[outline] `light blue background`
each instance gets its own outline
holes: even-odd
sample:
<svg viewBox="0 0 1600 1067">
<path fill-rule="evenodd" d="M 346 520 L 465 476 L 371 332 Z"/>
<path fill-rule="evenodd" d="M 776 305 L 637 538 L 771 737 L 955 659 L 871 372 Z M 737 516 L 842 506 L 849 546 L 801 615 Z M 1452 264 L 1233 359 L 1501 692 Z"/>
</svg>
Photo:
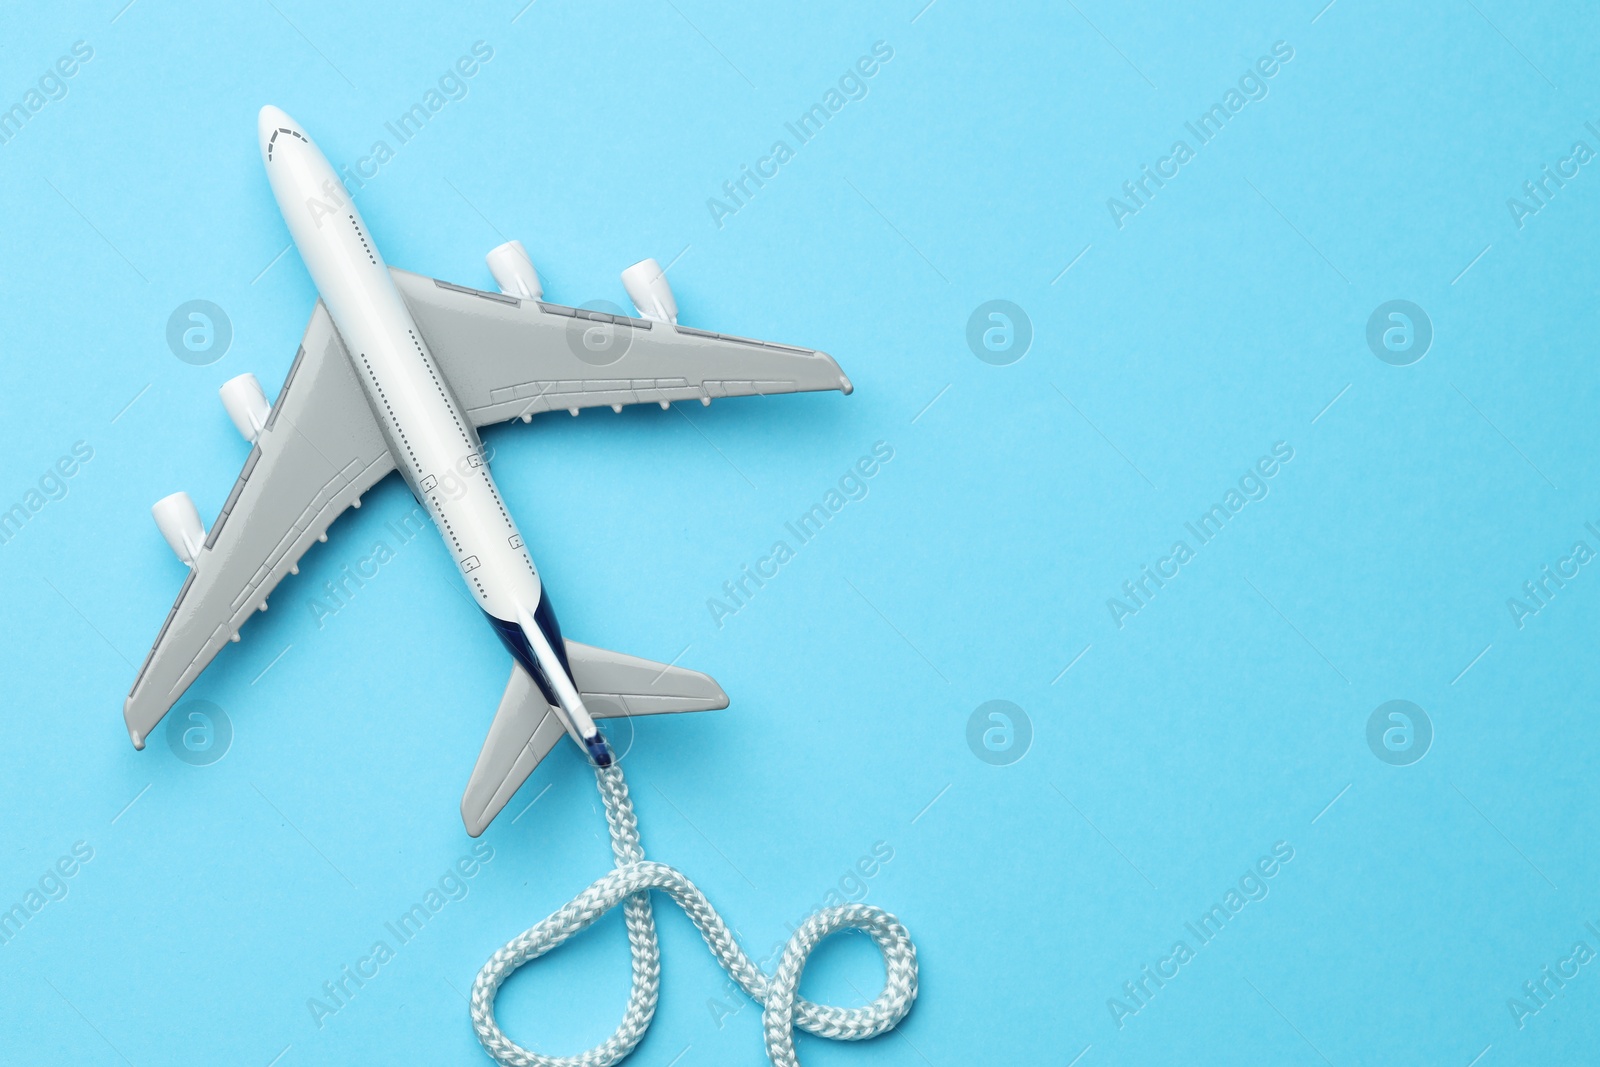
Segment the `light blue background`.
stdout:
<svg viewBox="0 0 1600 1067">
<path fill-rule="evenodd" d="M 306 1005 L 468 850 L 458 800 L 503 685 L 508 658 L 461 595 L 436 538 L 418 537 L 320 628 L 308 602 L 413 506 L 393 479 L 347 516 L 190 691 L 227 710 L 233 746 L 211 767 L 128 745 L 120 704 L 183 578 L 146 509 L 181 487 L 213 518 L 246 455 L 214 392 L 246 369 L 277 392 L 315 296 L 268 193 L 253 132 L 263 102 L 288 109 L 338 162 L 356 159 L 478 39 L 495 56 L 357 198 L 391 264 L 486 287 L 485 250 L 521 238 L 557 301 L 624 300 L 616 271 L 647 254 L 667 262 L 686 324 L 821 347 L 837 355 L 858 392 L 540 419 L 488 432 L 498 477 L 574 638 L 711 671 L 734 700 L 727 713 L 642 724 L 627 762 L 649 852 L 695 878 L 759 957 L 883 843 L 894 853 L 864 887 L 917 937 L 923 993 L 900 1035 L 846 1048 L 801 1037 L 810 1064 L 1543 1064 L 1589 1060 L 1600 1034 L 1600 962 L 1519 1029 L 1506 1003 L 1600 924 L 1595 659 L 1600 583 L 1592 564 L 1519 630 L 1505 603 L 1600 521 L 1593 358 L 1600 179 L 1590 164 L 1519 230 L 1505 202 L 1600 120 L 1591 7 L 1482 0 L 1190 5 L 932 3 L 718 5 L 699 0 L 336 5 L 115 0 L 33 7 L 7 15 L 0 98 L 7 107 L 79 39 L 95 56 L 1 151 L 0 506 L 10 506 L 80 439 L 95 456 L 0 552 L 7 743 L 0 764 L 0 905 L 18 900 L 77 840 L 95 857 L 0 953 L 0 1060 L 29 1064 L 482 1063 L 462 999 L 485 956 L 609 866 L 596 792 L 574 751 L 558 750 L 486 835 L 495 857 L 346 1007 L 317 1027 Z M 625 1002 L 626 948 L 617 917 L 507 985 L 500 1016 L 513 1038 L 570 1055 L 609 1034 Z M 662 906 L 665 994 L 637 1063 L 748 1064 L 760 1056 L 759 1011 L 733 995 L 682 915 Z M 1270 487 L 1120 630 L 1105 604 L 1280 440 L 1295 450 Z M 896 453 L 856 501 L 720 629 L 706 604 L 879 440 Z M 1105 205 L 1279 40 L 1295 51 L 1267 88 L 1119 231 Z M 895 51 L 868 87 L 721 229 L 705 206 L 878 40 Z M 1106 1005 L 1278 841 L 1295 855 L 1220 936 L 1119 1029 Z M 1025 307 L 1036 336 L 1020 363 L 991 367 L 966 348 L 968 314 L 996 297 Z M 1437 736 L 1422 762 L 1395 768 L 1367 748 L 1367 716 L 1391 698 L 1425 707 Z M 1397 297 L 1427 309 L 1436 339 L 1418 364 L 1390 367 L 1366 347 L 1367 316 Z M 221 361 L 195 368 L 166 348 L 168 314 L 196 297 L 226 308 L 235 338 Z M 1024 760 L 992 767 L 967 748 L 967 717 L 990 698 L 1020 704 L 1035 733 Z M 868 944 L 852 937 L 820 953 L 805 988 L 833 1002 L 862 1003 L 881 979 Z"/>
</svg>

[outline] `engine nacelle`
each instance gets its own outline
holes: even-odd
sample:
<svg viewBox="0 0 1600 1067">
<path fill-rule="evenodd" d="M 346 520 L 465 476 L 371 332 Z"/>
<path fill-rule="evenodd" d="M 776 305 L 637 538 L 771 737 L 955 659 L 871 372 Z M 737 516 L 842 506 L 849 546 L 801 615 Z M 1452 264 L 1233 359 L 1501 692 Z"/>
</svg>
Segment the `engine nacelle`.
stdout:
<svg viewBox="0 0 1600 1067">
<path fill-rule="evenodd" d="M 271 407 L 257 378 L 251 373 L 244 373 L 229 380 L 220 387 L 219 394 L 227 413 L 242 436 L 250 443 L 256 442 L 268 419 Z"/>
<path fill-rule="evenodd" d="M 648 258 L 629 267 L 621 273 L 621 278 L 628 295 L 641 317 L 662 322 L 677 323 L 678 309 L 672 291 L 661 267 L 655 259 Z"/>
<path fill-rule="evenodd" d="M 183 563 L 192 568 L 205 539 L 206 533 L 193 500 L 187 493 L 181 491 L 160 499 L 151 508 L 152 515 L 165 540 Z"/>
<path fill-rule="evenodd" d="M 493 276 L 502 293 L 522 299 L 539 300 L 542 296 L 542 285 L 522 242 L 513 239 L 493 249 L 486 255 L 486 261 Z"/>
</svg>

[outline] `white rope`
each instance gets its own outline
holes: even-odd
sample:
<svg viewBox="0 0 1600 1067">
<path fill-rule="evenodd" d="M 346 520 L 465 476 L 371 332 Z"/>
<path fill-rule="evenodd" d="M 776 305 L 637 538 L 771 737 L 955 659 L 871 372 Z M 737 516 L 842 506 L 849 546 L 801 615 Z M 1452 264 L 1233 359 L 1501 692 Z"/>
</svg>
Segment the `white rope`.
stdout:
<svg viewBox="0 0 1600 1067">
<path fill-rule="evenodd" d="M 769 977 L 753 964 L 701 891 L 674 867 L 645 860 L 636 818 L 619 765 L 596 769 L 617 866 L 560 909 L 508 943 L 489 959 L 474 982 L 470 1013 L 479 1041 L 494 1060 L 509 1067 L 610 1067 L 632 1053 L 652 1021 L 660 988 L 660 955 L 649 890 L 663 891 L 684 909 L 721 965 L 755 1002 L 762 1004 L 766 1051 L 775 1067 L 799 1067 L 794 1044 L 794 1027 L 835 1040 L 861 1040 L 887 1033 L 907 1015 L 917 994 L 916 952 L 907 930 L 890 913 L 871 905 L 851 904 L 818 910 L 793 933 L 774 974 Z M 590 926 L 619 903 L 623 903 L 632 959 L 632 987 L 627 1009 L 616 1033 L 593 1049 L 573 1057 L 546 1056 L 517 1045 L 504 1034 L 494 1018 L 494 1002 L 501 984 L 518 968 L 552 950 Z M 874 939 L 887 966 L 885 988 L 870 1005 L 849 1009 L 813 1003 L 798 997 L 798 987 L 807 958 L 824 938 L 847 927 L 862 930 Z"/>
</svg>

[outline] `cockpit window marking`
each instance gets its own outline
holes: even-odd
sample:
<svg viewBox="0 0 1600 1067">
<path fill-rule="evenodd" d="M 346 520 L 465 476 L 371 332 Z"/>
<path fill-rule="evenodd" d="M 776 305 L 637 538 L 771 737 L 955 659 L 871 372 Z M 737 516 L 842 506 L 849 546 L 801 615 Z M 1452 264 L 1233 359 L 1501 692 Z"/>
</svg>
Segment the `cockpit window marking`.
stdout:
<svg viewBox="0 0 1600 1067">
<path fill-rule="evenodd" d="M 279 128 L 274 130 L 269 140 L 267 148 L 267 160 L 270 164 L 272 160 L 274 146 L 279 134 L 288 134 L 299 139 L 303 142 L 309 145 L 309 140 L 302 134 L 297 131 L 287 128 Z"/>
</svg>

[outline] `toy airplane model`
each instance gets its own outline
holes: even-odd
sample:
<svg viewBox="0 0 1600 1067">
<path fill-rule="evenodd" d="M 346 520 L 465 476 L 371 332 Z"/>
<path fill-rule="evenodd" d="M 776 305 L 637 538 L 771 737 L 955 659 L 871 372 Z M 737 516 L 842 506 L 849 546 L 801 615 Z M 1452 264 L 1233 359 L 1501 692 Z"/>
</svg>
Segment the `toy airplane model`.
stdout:
<svg viewBox="0 0 1600 1067">
<path fill-rule="evenodd" d="M 495 486 L 477 431 L 483 426 L 554 410 L 632 404 L 805 391 L 853 389 L 836 363 L 824 353 L 678 326 L 676 303 L 659 265 L 648 259 L 623 271 L 622 281 L 641 318 L 626 318 L 543 302 L 540 282 L 519 242 L 501 245 L 486 257 L 501 293 L 484 292 L 387 267 L 340 180 L 322 153 L 288 114 L 268 105 L 259 115 L 260 148 L 276 201 L 321 298 L 276 403 L 270 405 L 253 374 L 237 376 L 220 388 L 225 409 L 253 449 L 209 534 L 187 493 L 172 494 L 151 508 L 164 537 L 191 571 L 125 702 L 125 720 L 135 747 L 142 749 L 152 729 L 280 581 L 341 513 L 392 471 L 398 470 L 444 537 L 471 593 L 514 660 L 510 679 L 464 795 L 461 811 L 469 835 L 478 836 L 565 732 L 600 766 L 612 757 L 593 717 L 721 709 L 728 699 L 713 679 L 700 673 L 564 640 L 528 551 Z M 625 345 L 621 358 L 604 367 L 576 339 L 592 328 L 617 331 Z"/>
</svg>

